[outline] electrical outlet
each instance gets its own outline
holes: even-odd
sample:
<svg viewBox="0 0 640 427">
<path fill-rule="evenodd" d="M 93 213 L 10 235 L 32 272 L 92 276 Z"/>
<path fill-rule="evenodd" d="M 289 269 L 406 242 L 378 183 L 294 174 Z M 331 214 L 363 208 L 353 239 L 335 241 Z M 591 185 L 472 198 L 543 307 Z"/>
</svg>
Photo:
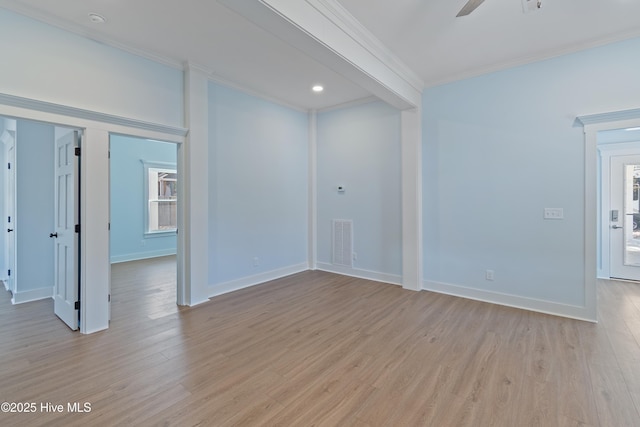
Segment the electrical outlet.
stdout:
<svg viewBox="0 0 640 427">
<path fill-rule="evenodd" d="M 489 281 L 493 281 L 494 279 L 494 271 L 492 270 L 486 270 L 485 275 L 485 279 Z"/>
<path fill-rule="evenodd" d="M 563 212 L 563 208 L 544 208 L 544 219 L 563 219 L 564 217 Z"/>
<path fill-rule="evenodd" d="M 354 261 L 358 260 L 357 259 L 357 253 L 355 252 L 353 252 L 352 255 Z"/>
<path fill-rule="evenodd" d="M 255 267 L 259 266 L 260 262 L 260 261 L 259 257 L 254 257 L 253 260 L 253 266 Z"/>
</svg>

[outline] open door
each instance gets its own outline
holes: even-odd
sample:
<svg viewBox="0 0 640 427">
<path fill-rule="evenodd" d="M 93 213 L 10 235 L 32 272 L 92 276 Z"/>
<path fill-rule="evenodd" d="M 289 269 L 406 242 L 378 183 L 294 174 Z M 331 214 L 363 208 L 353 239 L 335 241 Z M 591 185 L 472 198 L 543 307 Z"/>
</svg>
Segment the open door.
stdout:
<svg viewBox="0 0 640 427">
<path fill-rule="evenodd" d="M 15 221 L 16 223 L 15 211 L 15 136 L 7 131 L 3 138 L 5 154 L 5 158 L 7 163 L 5 171 L 5 190 L 4 194 L 5 210 L 5 228 L 6 232 L 5 245 L 5 264 L 7 271 L 2 274 L 6 277 L 5 284 L 6 288 L 13 294 L 15 294 L 15 277 L 16 273 L 15 264 L 15 256 L 16 250 L 15 241 L 16 230 Z"/>
<path fill-rule="evenodd" d="M 56 140 L 55 161 L 55 231 L 49 235 L 55 239 L 55 273 L 54 296 L 54 313 L 73 330 L 77 330 L 79 325 L 79 273 L 78 269 L 79 239 L 79 204 L 77 199 L 79 183 L 79 131 L 72 131 Z"/>
</svg>

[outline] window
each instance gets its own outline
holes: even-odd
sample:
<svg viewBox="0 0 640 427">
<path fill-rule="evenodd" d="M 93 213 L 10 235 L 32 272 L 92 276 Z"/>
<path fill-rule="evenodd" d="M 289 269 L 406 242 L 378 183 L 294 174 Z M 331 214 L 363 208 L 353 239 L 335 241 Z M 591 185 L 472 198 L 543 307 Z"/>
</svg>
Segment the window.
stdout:
<svg viewBox="0 0 640 427">
<path fill-rule="evenodd" d="M 177 226 L 177 172 L 174 164 L 149 163 L 144 162 L 145 175 L 146 201 L 145 211 L 146 235 L 154 235 L 170 233 L 175 233 Z"/>
</svg>

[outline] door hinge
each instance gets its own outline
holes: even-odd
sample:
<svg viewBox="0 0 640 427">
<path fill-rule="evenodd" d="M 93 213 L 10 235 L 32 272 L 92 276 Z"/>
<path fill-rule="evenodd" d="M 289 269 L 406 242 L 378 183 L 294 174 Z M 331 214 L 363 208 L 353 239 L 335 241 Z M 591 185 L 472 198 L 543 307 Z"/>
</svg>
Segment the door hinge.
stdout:
<svg viewBox="0 0 640 427">
<path fill-rule="evenodd" d="M 74 309 L 77 310 L 81 309 L 80 308 L 80 301 L 76 301 L 74 305 Z"/>
<path fill-rule="evenodd" d="M 81 148 L 79 147 L 75 147 L 75 156 L 80 156 L 81 154 Z"/>
<path fill-rule="evenodd" d="M 11 223 L 11 216 L 8 216 L 8 223 Z"/>
<path fill-rule="evenodd" d="M 75 233 L 80 233 L 80 224 L 76 224 L 75 227 Z"/>
<path fill-rule="evenodd" d="M 11 276 L 11 271 L 9 268 L 8 272 L 8 276 Z"/>
<path fill-rule="evenodd" d="M 108 223 L 108 230 L 110 230 L 110 223 Z"/>
<path fill-rule="evenodd" d="M 11 163 L 6 164 L 8 165 L 8 168 L 10 171 L 11 167 Z"/>
<path fill-rule="evenodd" d="M 108 294 L 108 302 L 112 301 L 111 300 L 111 296 L 112 295 Z"/>
</svg>

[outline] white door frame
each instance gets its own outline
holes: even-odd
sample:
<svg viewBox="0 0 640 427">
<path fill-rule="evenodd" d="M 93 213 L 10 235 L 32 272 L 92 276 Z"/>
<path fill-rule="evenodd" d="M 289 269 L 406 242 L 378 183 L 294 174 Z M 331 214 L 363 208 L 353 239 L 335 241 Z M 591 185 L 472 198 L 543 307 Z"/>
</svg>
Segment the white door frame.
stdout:
<svg viewBox="0 0 640 427">
<path fill-rule="evenodd" d="M 108 163 L 109 137 L 110 133 L 116 133 L 177 143 L 179 152 L 187 134 L 186 129 L 146 122 L 24 98 L 0 94 L 0 115 L 8 117 L 39 121 L 83 130 L 84 136 L 81 146 L 81 214 L 81 248 L 80 263 L 81 267 L 80 290 L 80 332 L 87 334 L 107 329 L 109 325 L 109 295 L 110 273 L 109 240 L 109 214 Z M 184 234 L 179 234 L 177 265 L 180 272 L 184 269 L 184 252 L 180 249 L 185 247 Z M 190 287 L 190 283 L 185 283 L 178 274 L 177 295 L 183 294 L 185 289 Z M 179 156 L 178 172 L 179 178 L 184 169 Z M 178 225 L 180 230 L 186 228 L 182 217 Z M 179 205 L 183 202 L 178 200 Z"/>
<path fill-rule="evenodd" d="M 597 165 L 598 161 L 597 144 L 597 132 L 625 128 L 640 127 L 640 109 L 629 110 L 578 116 L 576 124 L 582 124 L 585 136 L 584 171 L 585 186 L 584 227 L 585 304 L 585 310 L 589 317 L 596 321 L 597 317 L 597 299 L 596 286 L 598 262 L 597 250 L 598 246 L 598 218 L 600 214 L 598 207 L 598 188 Z"/>
</svg>

